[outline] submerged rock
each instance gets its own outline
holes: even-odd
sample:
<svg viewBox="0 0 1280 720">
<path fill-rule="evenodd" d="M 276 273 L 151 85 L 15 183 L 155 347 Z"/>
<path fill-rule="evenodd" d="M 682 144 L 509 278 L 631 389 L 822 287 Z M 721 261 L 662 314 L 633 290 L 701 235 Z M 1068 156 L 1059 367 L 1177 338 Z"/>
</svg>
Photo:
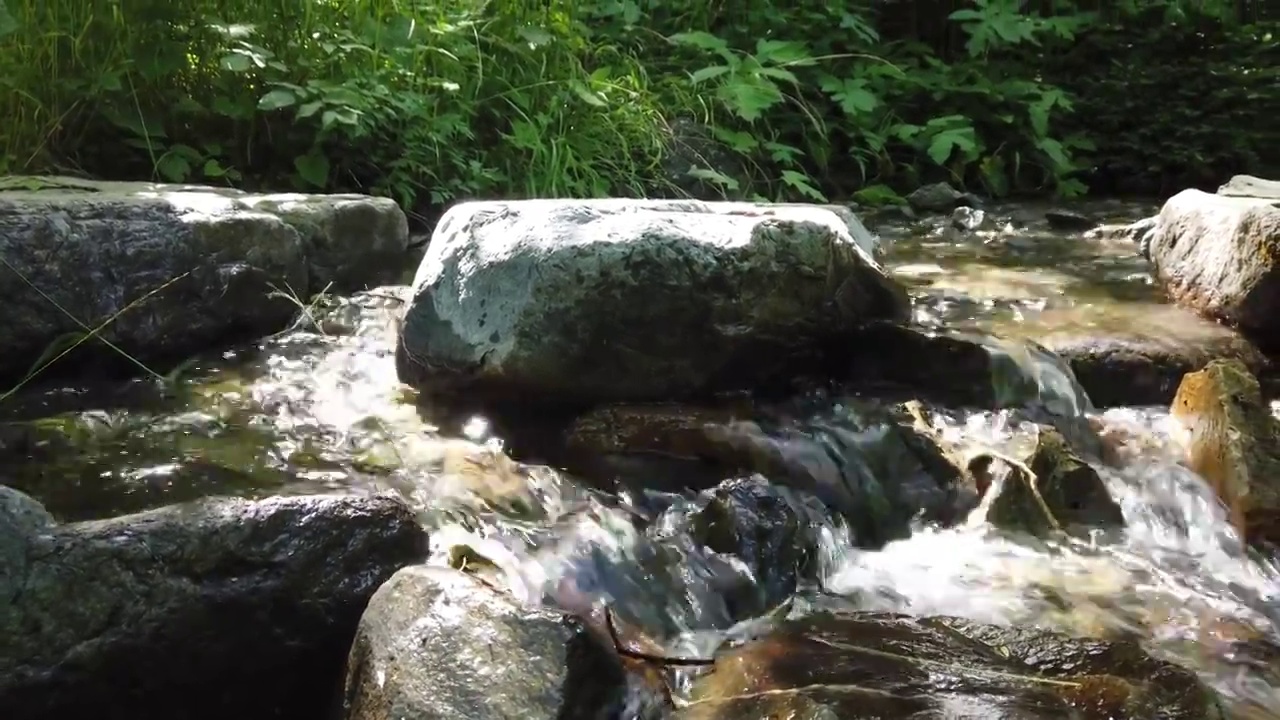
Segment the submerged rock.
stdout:
<svg viewBox="0 0 1280 720">
<path fill-rule="evenodd" d="M 108 322 L 100 336 L 139 360 L 160 362 L 186 358 L 227 337 L 279 331 L 313 292 L 350 290 L 392 279 L 400 272 L 407 244 L 407 219 L 392 200 L 354 195 L 258 195 L 210 187 L 129 182 L 104 182 L 52 177 L 10 177 L 0 182 L 0 255 L 10 271 L 0 274 L 0 298 L 8 312 L 0 343 L 7 350 L 0 362 L 0 376 L 24 372 L 47 349 Z M 126 362 L 102 343 L 88 342 L 80 346 L 118 362 Z"/>
<path fill-rule="evenodd" d="M 1042 536 L 1058 530 L 1084 536 L 1092 529 L 1123 529 L 1125 516 L 1096 470 L 1074 453 L 1061 433 L 1050 427 L 1040 426 L 1036 445 L 1025 467 L 1011 467 L 989 509 L 987 518 L 990 523 L 1001 528 Z M 979 482 L 979 489 L 985 492 L 984 482 Z"/>
<path fill-rule="evenodd" d="M 1082 212 L 1062 209 L 1046 211 L 1044 217 L 1050 228 L 1057 230 L 1073 231 L 1086 231 L 1096 227 L 1097 221 L 1092 217 Z"/>
<path fill-rule="evenodd" d="M 892 412 L 866 402 L 855 406 L 840 405 L 799 420 L 765 414 L 736 415 L 731 411 L 684 410 L 674 405 L 611 407 L 589 412 L 571 426 L 567 441 L 584 454 L 593 450 L 617 455 L 633 452 L 680 458 L 703 465 L 701 477 L 719 479 L 753 473 L 817 497 L 849 522 L 859 542 L 875 546 L 907 535 L 913 519 L 950 524 L 962 519 L 977 501 L 962 471 L 935 441 Z"/>
<path fill-rule="evenodd" d="M 1156 276 L 1169 296 L 1176 302 L 1205 316 L 1238 328 L 1265 350 L 1273 349 L 1280 334 L 1280 200 L 1264 197 L 1213 195 L 1195 190 L 1186 190 L 1169 199 L 1162 208 L 1149 251 Z"/>
<path fill-rule="evenodd" d="M 363 615 L 348 662 L 343 700 L 344 720 L 381 720 L 466 718 L 474 720 L 596 720 L 623 699 L 625 679 L 615 656 L 563 615 L 549 611 L 522 608 L 504 594 L 457 570 L 416 565 L 399 571 L 374 594 Z"/>
<path fill-rule="evenodd" d="M 1262 397 L 1258 382 L 1239 361 L 1221 360 L 1209 363 L 1203 370 L 1185 376 L 1170 410 L 1187 431 L 1187 465 L 1207 481 L 1227 508 L 1233 525 L 1243 538 L 1250 542 L 1265 541 L 1280 545 L 1280 427 Z"/>
<path fill-rule="evenodd" d="M 1136 644 L 1078 640 L 1039 630 L 988 626 L 950 617 L 918 618 L 886 613 L 829 612 L 783 622 L 766 636 L 718 654 L 713 671 L 694 681 L 691 703 L 673 713 L 678 720 L 760 720 L 783 717 L 803 720 L 830 718 L 977 718 L 1003 720 L 1223 720 L 1219 698 L 1189 670 L 1150 657 Z"/>
<path fill-rule="evenodd" d="M 362 609 L 374 590 L 398 569 L 426 555 L 426 536 L 407 507 L 389 498 L 323 497 L 201 501 L 113 519 L 54 526 L 30 503 L 15 502 L 16 492 L 6 491 L 0 519 L 0 554 L 21 544 L 25 561 L 0 577 L 6 612 L 0 614 L 0 704 L 12 718 L 90 717 L 148 719 L 311 718 L 323 716 L 332 697 L 324 688 L 336 685 Z"/>
<path fill-rule="evenodd" d="M 818 208 L 681 201 L 588 200 L 532 200 L 526 201 L 467 203 L 453 207 L 441 220 L 414 283 L 414 295 L 405 314 L 396 362 L 402 381 L 419 388 L 473 392 L 528 402 L 594 402 L 666 400 L 723 389 L 744 389 L 790 377 L 799 369 L 821 362 L 822 346 L 875 319 L 905 319 L 909 308 L 905 291 L 889 277 L 835 214 Z"/>
<path fill-rule="evenodd" d="M 725 594 L 728 615 L 734 622 L 756 616 L 785 601 L 803 582 L 816 579 L 817 563 L 821 530 L 835 524 L 830 516 L 815 498 L 772 483 L 759 474 L 748 477 L 731 479 L 699 494 L 691 503 L 677 503 L 655 522 L 650 534 L 657 539 L 671 542 L 688 541 L 691 545 L 723 558 L 734 558 L 747 570 L 740 585 Z"/>
</svg>

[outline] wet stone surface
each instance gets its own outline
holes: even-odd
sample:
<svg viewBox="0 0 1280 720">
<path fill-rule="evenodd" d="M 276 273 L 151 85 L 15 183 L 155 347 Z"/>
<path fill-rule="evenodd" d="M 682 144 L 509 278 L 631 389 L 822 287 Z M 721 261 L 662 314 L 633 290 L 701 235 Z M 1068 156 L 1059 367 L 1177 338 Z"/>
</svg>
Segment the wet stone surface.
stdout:
<svg viewBox="0 0 1280 720">
<path fill-rule="evenodd" d="M 565 633 L 551 618 L 582 618 L 600 648 L 611 644 L 600 614 L 608 607 L 625 641 L 656 656 L 706 658 L 725 643 L 771 642 L 771 624 L 813 596 L 839 611 L 909 612 L 927 637 L 952 648 L 931 616 L 960 616 L 992 626 L 1041 627 L 1112 642 L 1140 639 L 1151 652 L 1200 673 L 1246 718 L 1280 713 L 1275 606 L 1280 579 L 1267 555 L 1245 554 L 1212 487 L 1186 467 L 1185 437 L 1166 408 L 1130 406 L 1168 397 L 1170 378 L 1228 352 L 1213 344 L 1227 335 L 1162 303 L 1135 235 L 1049 227 L 1075 212 L 1102 225 L 1126 225 L 1156 210 L 1132 205 L 969 207 L 968 222 L 956 224 L 955 209 L 872 224 L 892 275 L 912 292 L 914 323 L 908 332 L 867 330 L 860 366 L 845 347 L 844 383 L 804 385 L 813 395 L 769 397 L 770 409 L 737 397 L 710 408 L 670 405 L 658 412 L 603 409 L 572 428 L 571 438 L 598 460 L 578 466 L 553 459 L 564 444 L 564 418 L 498 418 L 443 405 L 398 386 L 394 355 L 407 287 L 388 287 L 346 298 L 318 298 L 288 331 L 235 351 L 199 356 L 165 387 L 143 382 L 29 387 L 0 405 L 0 456 L 7 485 L 28 490 L 60 521 L 107 517 L 218 493 L 244 496 L 395 493 L 433 536 L 430 566 L 460 567 L 479 580 L 448 606 L 474 621 L 466 635 L 434 634 L 436 655 L 420 664 L 391 632 L 441 609 L 422 606 L 435 590 L 414 585 L 398 611 L 381 608 L 366 629 L 383 649 L 352 657 L 352 677 L 378 681 L 377 657 L 442 673 L 462 663 L 465 678 L 486 666 L 464 664 L 466 651 L 532 660 L 499 676 L 539 702 L 518 707 L 497 696 L 479 698 L 457 678 L 421 677 L 398 696 L 457 713 L 550 712 L 567 698 Z M 992 696 L 966 695 L 978 680 L 966 669 L 954 686 L 920 685 L 920 664 L 888 663 L 894 674 L 870 679 L 905 691 L 860 698 L 926 714 L 976 707 L 1020 718 L 1062 709 L 1150 720 L 1133 698 L 1203 718 L 1163 693 L 1166 672 L 1186 689 L 1199 688 L 1187 675 L 1099 649 L 1120 666 L 1133 660 L 1152 681 L 1103 667 L 1069 694 L 994 678 Z M 1093 474 L 1084 485 L 1108 518 L 1121 509 L 1125 531 L 1077 538 L 1016 522 L 1000 529 L 971 486 L 971 458 L 991 453 L 1031 459 L 1046 426 L 1054 427 Z M 691 699 L 688 677 L 633 658 L 623 661 L 628 688 Z M 767 708 L 819 719 L 850 697 L 834 681 L 819 692 L 770 694 Z M 1040 671 L 1034 659 L 1003 648 L 1022 642 L 979 639 L 989 650 L 961 648 L 982 667 Z M 359 711 L 375 719 L 413 704 L 366 683 Z M 0 559 L 26 557 L 25 546 L 0 533 Z M 45 533 L 50 517 L 27 513 L 23 533 Z M 744 700 L 708 697 L 682 714 Z M 834 648 L 804 640 L 813 657 L 834 657 Z M 923 400 L 921 418 L 899 413 L 907 400 Z M 1043 496 L 1069 512 L 1073 495 Z M 516 442 L 516 428 L 547 444 Z M 824 639 L 846 643 L 848 632 L 829 631 Z M 1029 648 L 1055 648 L 1037 635 Z M 1043 697 L 1039 711 L 1018 703 Z M 818 672 L 801 663 L 787 672 Z"/>
</svg>

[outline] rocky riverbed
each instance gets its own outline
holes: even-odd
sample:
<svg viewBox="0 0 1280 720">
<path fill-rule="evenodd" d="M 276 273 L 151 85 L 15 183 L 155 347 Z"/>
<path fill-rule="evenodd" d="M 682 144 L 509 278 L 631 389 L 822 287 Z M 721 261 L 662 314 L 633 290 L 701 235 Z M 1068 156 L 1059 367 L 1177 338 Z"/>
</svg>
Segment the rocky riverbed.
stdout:
<svg viewBox="0 0 1280 720">
<path fill-rule="evenodd" d="M 298 281 L 300 303 L 259 342 L 196 355 L 159 380 L 34 381 L 0 404 L 0 603 L 0 706 L 17 719 L 94 714 L 107 717 L 580 718 L 1280 718 L 1280 565 L 1274 552 L 1280 495 L 1268 469 L 1278 456 L 1264 313 L 1227 295 L 1266 296 L 1266 271 L 1196 272 L 1190 242 L 1212 262 L 1245 232 L 1257 248 L 1278 241 L 1257 186 L 1236 183 L 1216 197 L 1181 196 L 1162 206 L 1120 202 L 976 207 L 971 198 L 939 191 L 914 212 L 685 203 L 481 204 L 446 215 L 420 268 L 396 222 L 364 225 L 382 239 L 362 257 L 359 223 L 299 222 L 297 213 L 388 212 L 370 200 L 289 198 L 294 214 L 271 215 Z M 221 197 L 170 218 L 154 199 L 131 223 L 235 224 L 287 201 Z M 121 213 L 78 199 L 65 221 L 74 239 Z M 162 317 L 212 335 L 209 306 L 173 306 Z M 120 299 L 70 308 L 86 325 L 129 304 Z M 141 360 L 151 324 L 118 336 Z M 27 185 L 3 217 L 34 218 Z M 252 263 L 231 253 L 209 263 L 207 276 Z M 398 268 L 403 283 L 351 293 Z M 1206 241 L 1189 206 L 1215 220 Z M 209 284 L 188 297 L 215 304 Z"/>
</svg>

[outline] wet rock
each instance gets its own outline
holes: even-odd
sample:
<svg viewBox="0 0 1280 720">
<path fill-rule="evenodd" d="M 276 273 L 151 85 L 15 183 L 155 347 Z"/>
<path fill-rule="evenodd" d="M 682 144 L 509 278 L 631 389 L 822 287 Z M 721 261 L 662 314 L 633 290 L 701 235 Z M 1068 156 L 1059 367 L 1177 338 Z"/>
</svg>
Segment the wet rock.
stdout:
<svg viewBox="0 0 1280 720">
<path fill-rule="evenodd" d="M 852 391 L 903 396 L 949 407 L 1004 408 L 1044 408 L 1060 416 L 1075 417 L 1091 407 L 1088 395 L 1075 378 L 1066 362 L 1051 351 L 1032 342 L 881 323 L 863 329 L 847 350 L 847 370 L 841 373 Z"/>
<path fill-rule="evenodd" d="M 1237 359 L 1258 374 L 1271 374 L 1271 362 L 1250 342 L 1238 333 L 1220 325 L 1192 317 L 1171 322 L 1153 321 L 1160 328 L 1148 333 L 1136 327 L 1131 334 L 1088 336 L 1064 334 L 1041 338 L 1046 347 L 1067 360 L 1076 377 L 1097 407 L 1163 405 L 1171 402 L 1184 375 L 1201 369 L 1214 359 Z"/>
<path fill-rule="evenodd" d="M 1081 212 L 1060 209 L 1045 212 L 1044 217 L 1050 228 L 1062 231 L 1086 231 L 1098 225 L 1095 219 Z"/>
<path fill-rule="evenodd" d="M 559 613 L 522 608 L 504 594 L 457 570 L 419 566 L 401 569 L 373 595 L 363 616 L 348 661 L 343 701 L 344 720 L 379 720 L 467 718 L 477 720 L 595 720 L 621 699 L 624 680 L 619 664 L 594 640 Z"/>
<path fill-rule="evenodd" d="M 0 338 L 7 351 L 0 361 L 0 375 L 21 373 L 52 344 L 111 320 L 100 335 L 139 360 L 158 363 L 187 357 L 231 337 L 282 330 L 297 309 L 294 299 L 273 293 L 294 293 L 304 301 L 314 292 L 348 290 L 390 279 L 401 271 L 407 240 L 407 220 L 392 200 L 354 195 L 256 195 L 211 187 L 92 181 L 52 177 L 9 177 L 0 182 L 0 256 L 11 269 L 0 282 L 0 298 L 10 314 Z M 77 349 L 121 362 L 120 356 L 103 344 L 90 342 Z"/>
<path fill-rule="evenodd" d="M 1187 465 L 1207 481 L 1228 509 L 1232 524 L 1246 541 L 1280 544 L 1280 429 L 1262 397 L 1258 382 L 1242 363 L 1232 360 L 1216 360 L 1197 372 L 1185 376 L 1170 410 L 1187 431 Z"/>
<path fill-rule="evenodd" d="M 678 720 L 761 720 L 779 717 L 813 720 L 824 718 L 921 718 L 964 717 L 1016 720 L 1222 720 L 1221 700 L 1189 670 L 1150 657 L 1136 644 L 1078 640 L 1039 630 L 987 626 L 953 618 L 918 618 L 886 613 L 829 612 L 783 622 L 764 637 L 718 654 L 713 671 L 694 681 L 691 703 L 673 713 Z"/>
<path fill-rule="evenodd" d="M 583 416 L 569 429 L 569 442 L 585 452 L 591 449 L 621 454 L 630 450 L 706 463 L 704 476 L 718 479 L 757 472 L 772 481 L 815 496 L 850 522 L 858 541 L 873 547 L 906 535 L 914 518 L 947 525 L 962 519 L 977 501 L 960 470 L 932 437 L 922 434 L 889 410 L 862 403 L 858 407 L 841 405 L 794 420 L 785 416 L 735 416 L 731 411 L 717 416 L 705 411 L 685 412 L 674 405 L 599 409 Z"/>
<path fill-rule="evenodd" d="M 744 583 L 726 598 L 730 617 L 736 621 L 756 616 L 779 604 L 794 593 L 803 581 L 814 579 L 821 529 L 833 525 L 831 517 L 816 499 L 773 484 L 759 474 L 748 477 L 730 479 L 702 493 L 687 507 L 675 504 L 654 526 L 653 537 L 660 539 L 673 539 L 683 535 L 696 546 L 723 557 L 735 557 L 747 570 Z"/>
<path fill-rule="evenodd" d="M 960 206 L 978 207 L 982 204 L 980 200 L 971 194 L 961 192 L 944 182 L 922 186 L 908 195 L 906 199 L 912 208 L 919 211 L 942 213 L 951 211 Z"/>
<path fill-rule="evenodd" d="M 949 225 L 950 229 L 966 233 L 976 232 L 994 225 L 994 221 L 983 210 L 966 207 L 956 208 L 952 213 Z"/>
<path fill-rule="evenodd" d="M 1005 529 L 1043 536 L 1059 530 L 1078 535 L 1086 535 L 1093 529 L 1115 530 L 1124 528 L 1124 515 L 1095 469 L 1074 453 L 1063 435 L 1053 428 L 1041 426 L 1035 448 L 1025 467 L 1013 467 L 1004 480 L 997 496 L 989 507 L 987 518 L 992 525 Z M 985 491 L 984 482 L 979 480 L 979 491 Z"/>
<path fill-rule="evenodd" d="M 906 318 L 909 304 L 904 289 L 884 273 L 836 215 L 813 207 L 764 207 L 684 201 L 585 200 L 534 200 L 461 204 L 451 209 L 439 224 L 414 284 L 414 296 L 405 314 L 396 360 L 401 380 L 414 387 L 551 403 L 667 400 L 722 389 L 742 389 L 793 376 L 802 367 L 820 362 L 822 343 L 845 336 L 867 321 Z"/>
<path fill-rule="evenodd" d="M 1280 199 L 1280 181 L 1268 180 L 1248 175 L 1238 175 L 1233 177 L 1226 183 L 1219 187 L 1216 194 L 1228 196 Z"/>
<path fill-rule="evenodd" d="M 1275 338 L 1280 337 L 1280 200 L 1259 197 L 1212 195 L 1195 190 L 1186 190 L 1169 199 L 1162 208 L 1149 251 L 1156 277 L 1172 300 L 1204 316 L 1238 328 L 1265 351 L 1277 344 Z"/>
<path fill-rule="evenodd" d="M 30 503 L 19 504 L 18 518 L 26 517 L 25 562 L 17 572 L 1 576 L 0 597 L 13 599 L 0 616 L 0 704 L 11 717 L 196 718 L 310 718 L 323 716 L 331 697 L 322 688 L 336 686 L 363 606 L 378 586 L 400 568 L 426 553 L 426 538 L 408 508 L 390 498 L 307 497 L 262 500 L 206 500 L 108 520 L 51 526 Z M 14 528 L 14 514 L 0 517 L 0 528 Z M 13 548 L 13 530 L 7 530 L 0 547 Z M 4 512 L 15 507 L 11 490 Z"/>
</svg>

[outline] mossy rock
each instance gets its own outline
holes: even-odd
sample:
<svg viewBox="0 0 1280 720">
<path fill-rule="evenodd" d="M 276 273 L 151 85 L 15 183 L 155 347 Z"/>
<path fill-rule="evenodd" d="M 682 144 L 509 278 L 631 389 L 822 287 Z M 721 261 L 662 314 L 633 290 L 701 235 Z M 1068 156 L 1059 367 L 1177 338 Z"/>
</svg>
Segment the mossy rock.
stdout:
<svg viewBox="0 0 1280 720">
<path fill-rule="evenodd" d="M 1119 529 L 1124 527 L 1124 514 L 1095 469 L 1073 452 L 1064 436 L 1054 428 L 1041 425 L 1034 451 L 1025 466 L 1011 468 L 996 498 L 992 502 L 987 516 L 990 523 L 1003 529 L 1043 536 L 1059 530 L 1074 534 L 1086 534 L 1093 529 Z"/>
</svg>

